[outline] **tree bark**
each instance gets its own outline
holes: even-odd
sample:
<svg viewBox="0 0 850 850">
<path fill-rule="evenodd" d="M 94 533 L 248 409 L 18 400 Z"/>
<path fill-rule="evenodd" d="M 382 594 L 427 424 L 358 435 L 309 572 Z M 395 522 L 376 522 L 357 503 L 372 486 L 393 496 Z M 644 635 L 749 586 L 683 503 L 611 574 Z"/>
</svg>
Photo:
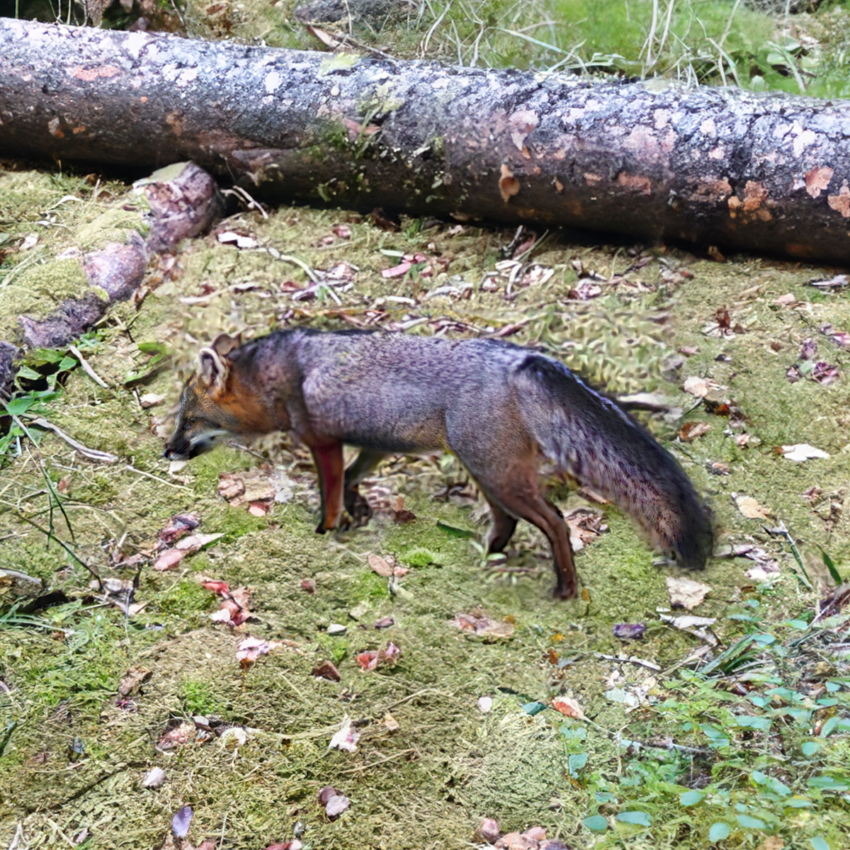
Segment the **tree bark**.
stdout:
<svg viewBox="0 0 850 850">
<path fill-rule="evenodd" d="M 0 19 L 0 149 L 8 154 L 151 168 L 189 158 L 212 172 L 252 185 L 251 193 L 272 200 L 300 200 L 485 221 L 579 227 L 651 239 L 680 240 L 845 263 L 850 261 L 850 103 L 710 88 L 688 90 L 661 81 L 596 83 L 571 75 L 454 69 L 433 64 L 196 41 L 166 35 L 74 28 Z"/>
</svg>

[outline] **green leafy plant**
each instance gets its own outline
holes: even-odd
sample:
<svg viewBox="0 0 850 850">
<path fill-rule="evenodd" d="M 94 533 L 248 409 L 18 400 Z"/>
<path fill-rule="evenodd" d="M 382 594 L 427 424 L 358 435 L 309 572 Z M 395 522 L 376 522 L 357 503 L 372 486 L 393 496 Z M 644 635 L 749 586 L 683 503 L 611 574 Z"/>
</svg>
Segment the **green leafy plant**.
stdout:
<svg viewBox="0 0 850 850">
<path fill-rule="evenodd" d="M 44 432 L 30 431 L 14 419 L 19 417 L 43 415 L 47 412 L 43 405 L 59 396 L 59 392 L 54 389 L 19 393 L 7 402 L 0 399 L 0 419 L 5 412 L 12 420 L 6 433 L 0 437 L 0 463 L 19 453 L 21 437 L 25 436 L 25 431 L 37 446 Z"/>
<path fill-rule="evenodd" d="M 164 371 L 169 368 L 173 360 L 172 351 L 166 344 L 157 342 L 143 342 L 137 344 L 138 351 L 149 358 L 140 368 L 135 369 L 126 375 L 123 381 L 124 386 L 130 388 L 148 383 Z"/>
<path fill-rule="evenodd" d="M 46 381 L 49 390 L 55 390 L 64 377 L 79 366 L 79 362 L 76 358 L 61 350 L 47 349 L 36 349 L 29 353 L 17 372 L 15 379 L 15 384 L 21 391 L 25 391 L 22 382 L 36 383 Z"/>
<path fill-rule="evenodd" d="M 850 748 L 850 677 L 831 677 L 813 689 L 806 671 L 809 643 L 824 647 L 841 639 L 838 629 L 848 618 L 843 616 L 819 622 L 809 614 L 775 625 L 762 621 L 757 600 L 748 600 L 740 614 L 732 613 L 730 619 L 748 624 L 750 630 L 698 671 L 683 669 L 663 685 L 665 697 L 642 711 L 617 733 L 620 770 L 577 758 L 591 744 L 572 721 L 559 727 L 566 738 L 566 769 L 574 780 L 581 778 L 594 793 L 595 809 L 582 822 L 590 832 L 605 836 L 597 846 L 614 846 L 623 829 L 640 830 L 670 829 L 684 823 L 713 844 L 734 836 L 782 835 L 793 822 L 796 836 L 814 848 L 837 848 L 838 832 L 830 833 L 826 824 L 840 823 L 850 798 L 850 768 L 829 755 Z M 654 728 L 679 730 L 675 742 L 652 743 Z M 590 723 L 587 732 L 605 731 Z"/>
</svg>

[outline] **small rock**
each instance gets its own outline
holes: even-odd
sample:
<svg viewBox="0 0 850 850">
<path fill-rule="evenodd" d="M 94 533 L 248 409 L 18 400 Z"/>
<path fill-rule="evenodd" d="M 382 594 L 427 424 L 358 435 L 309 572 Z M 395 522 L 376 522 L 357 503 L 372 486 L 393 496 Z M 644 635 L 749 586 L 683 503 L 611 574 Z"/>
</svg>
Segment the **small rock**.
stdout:
<svg viewBox="0 0 850 850">
<path fill-rule="evenodd" d="M 159 767 L 153 767 L 144 778 L 142 783 L 144 788 L 153 789 L 159 789 L 164 784 L 166 777 L 165 771 Z"/>
</svg>

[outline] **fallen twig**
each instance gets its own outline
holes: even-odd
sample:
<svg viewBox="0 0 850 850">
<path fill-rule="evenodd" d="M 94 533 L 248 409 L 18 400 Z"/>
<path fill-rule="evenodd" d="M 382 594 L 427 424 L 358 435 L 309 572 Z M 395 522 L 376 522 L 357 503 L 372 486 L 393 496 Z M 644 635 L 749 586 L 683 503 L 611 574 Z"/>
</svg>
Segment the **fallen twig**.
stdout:
<svg viewBox="0 0 850 850">
<path fill-rule="evenodd" d="M 37 418 L 30 421 L 31 425 L 54 432 L 59 437 L 81 454 L 91 460 L 104 463 L 112 463 L 117 462 L 119 458 L 111 453 L 89 448 L 80 443 L 60 429 L 60 428 L 47 420 L 42 418 Z"/>
<path fill-rule="evenodd" d="M 622 663 L 629 663 L 644 667 L 654 671 L 660 671 L 663 669 L 654 662 L 641 659 L 635 656 L 618 656 L 610 655 L 598 652 L 593 652 L 594 656 L 602 659 Z"/>
<path fill-rule="evenodd" d="M 68 349 L 78 360 L 83 371 L 96 383 L 104 389 L 109 389 L 108 384 L 101 378 L 97 374 L 76 346 L 69 344 Z"/>
</svg>

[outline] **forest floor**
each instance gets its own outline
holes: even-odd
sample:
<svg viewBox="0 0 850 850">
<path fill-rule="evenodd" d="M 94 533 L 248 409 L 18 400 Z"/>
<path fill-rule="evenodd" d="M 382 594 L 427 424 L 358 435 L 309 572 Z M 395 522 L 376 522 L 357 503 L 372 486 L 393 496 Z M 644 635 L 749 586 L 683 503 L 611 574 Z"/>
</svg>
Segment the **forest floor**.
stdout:
<svg viewBox="0 0 850 850">
<path fill-rule="evenodd" d="M 68 352 L 50 366 L 37 351 L 27 362 L 58 377 L 56 398 L 21 391 L 29 416 L 46 419 L 84 446 L 116 456 L 112 464 L 92 461 L 47 429 L 7 440 L 0 492 L 1 565 L 43 581 L 42 597 L 7 607 L 0 623 L 4 718 L 2 840 L 7 846 L 19 828 L 34 849 L 77 840 L 85 847 L 159 847 L 171 840 L 172 816 L 185 805 L 194 812 L 188 841 L 248 849 L 294 838 L 313 848 L 468 848 L 481 818 L 496 818 L 504 832 L 542 826 L 571 846 L 706 847 L 711 828 L 731 846 L 762 847 L 766 834 L 803 848 L 810 837 L 841 847 L 848 789 L 848 685 L 846 615 L 819 607 L 832 582 L 821 551 L 846 575 L 850 553 L 850 525 L 843 508 L 850 476 L 844 328 L 850 328 L 847 294 L 810 283 L 833 273 L 793 262 L 737 257 L 722 262 L 663 247 L 591 244 L 579 234 L 525 232 L 509 252 L 514 233 L 407 219 L 396 233 L 346 212 L 283 208 L 269 213 L 239 212 L 150 271 L 145 302 L 122 304 L 76 346 L 101 388 Z M 562 486 L 554 492 L 583 546 L 576 559 L 584 593 L 576 602 L 553 601 L 549 546 L 537 531 L 522 523 L 505 561 L 481 557 L 487 514 L 465 472 L 451 456 L 389 461 L 363 486 L 376 512 L 368 527 L 330 536 L 316 536 L 317 487 L 307 452 L 277 437 L 215 450 L 174 471 L 160 455 L 180 389 L 199 346 L 223 331 L 253 335 L 295 324 L 326 328 L 361 326 L 456 336 L 492 335 L 542 348 L 617 396 L 645 392 L 668 410 L 646 422 L 683 465 L 715 511 L 719 555 L 697 579 L 711 588 L 692 613 L 709 621 L 678 628 L 666 582 L 680 575 L 655 564 L 655 556 L 625 516 Z M 29 249 L 53 258 L 87 230 L 109 232 L 144 203 L 121 184 L 93 185 L 83 176 L 8 171 L 0 183 L 30 223 L 52 206 L 56 220 Z M 166 571 L 154 565 L 178 534 L 171 517 L 194 514 L 197 534 L 220 535 Z M 210 619 L 221 610 L 222 588 L 251 610 L 240 626 Z M 331 821 L 316 800 L 328 784 L 352 801 L 349 810 Z M 20 293 L 56 271 L 47 260 L 23 270 L 8 290 Z M 357 655 L 394 644 L 401 657 L 364 672 Z M 242 666 L 236 652 L 249 635 L 272 650 Z M 351 753 L 328 745 L 349 720 L 360 737 Z M 811 445 L 829 456 L 793 461 L 782 446 Z M 322 287 L 274 252 L 326 273 Z M 564 696 L 579 704 L 582 720 L 553 707 Z M 167 776 L 159 790 L 142 787 L 154 766 Z M 459 628 L 458 614 L 483 619 L 477 632 Z M 616 624 L 634 625 L 635 641 L 614 636 Z M 340 681 L 315 675 L 330 660 Z"/>
</svg>

